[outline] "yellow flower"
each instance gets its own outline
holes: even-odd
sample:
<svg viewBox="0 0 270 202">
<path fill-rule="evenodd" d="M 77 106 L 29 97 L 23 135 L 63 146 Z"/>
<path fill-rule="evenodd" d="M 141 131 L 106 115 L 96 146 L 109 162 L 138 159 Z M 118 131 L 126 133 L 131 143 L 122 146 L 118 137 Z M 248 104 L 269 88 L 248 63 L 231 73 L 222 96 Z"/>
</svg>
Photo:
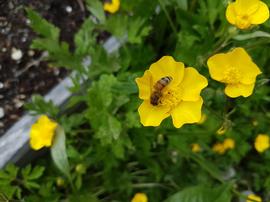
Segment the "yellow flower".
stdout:
<svg viewBox="0 0 270 202">
<path fill-rule="evenodd" d="M 226 151 L 226 149 L 225 149 L 223 144 L 221 143 L 218 143 L 214 144 L 214 145 L 212 149 L 213 151 L 219 154 L 224 154 Z"/>
<path fill-rule="evenodd" d="M 250 194 L 249 196 L 248 194 L 248 197 L 246 201 L 247 202 L 254 202 L 254 201 L 258 202 L 262 202 L 262 201 L 261 197 L 258 196 L 254 194 Z"/>
<path fill-rule="evenodd" d="M 120 7 L 120 0 L 111 0 L 111 2 L 108 2 L 104 3 L 103 9 L 108 12 L 113 14 L 114 13 L 118 11 Z"/>
<path fill-rule="evenodd" d="M 142 193 L 136 193 L 131 202 L 148 202 L 148 199 L 146 194 Z"/>
<path fill-rule="evenodd" d="M 191 148 L 192 152 L 197 153 L 201 151 L 201 146 L 199 144 L 195 143 L 193 144 L 191 144 Z"/>
<path fill-rule="evenodd" d="M 235 146 L 235 141 L 234 140 L 230 138 L 226 138 L 223 143 L 223 145 L 226 150 L 231 149 L 233 149 Z"/>
<path fill-rule="evenodd" d="M 268 149 L 270 147 L 269 142 L 269 136 L 266 134 L 260 134 L 256 137 L 255 142 L 255 149 L 259 152 L 261 153 Z"/>
<path fill-rule="evenodd" d="M 30 145 L 34 150 L 38 150 L 42 148 L 43 147 L 49 147 L 51 146 L 54 135 L 55 130 L 58 124 L 48 118 L 46 115 L 41 115 L 43 116 L 40 116 L 36 123 L 31 126 L 30 133 Z"/>
<path fill-rule="evenodd" d="M 226 138 L 223 143 L 218 143 L 214 144 L 213 148 L 211 149 L 215 152 L 219 154 L 223 154 L 228 150 L 233 149 L 235 146 L 235 142 L 234 140 L 230 138 Z"/>
<path fill-rule="evenodd" d="M 251 58 L 246 51 L 242 48 L 236 48 L 229 52 L 225 53 L 217 54 L 209 58 L 207 62 L 211 78 L 218 81 L 226 84 L 225 93 L 228 96 L 234 98 L 240 96 L 248 97 L 252 94 L 255 84 L 257 75 L 261 74 L 261 72 L 257 65 L 253 62 Z"/>
<path fill-rule="evenodd" d="M 259 0 L 237 0 L 234 2 L 229 4 L 226 11 L 226 17 L 229 23 L 233 24 L 234 25 L 240 29 L 246 29 L 250 27 L 252 25 L 256 25 L 264 23 L 269 17 L 269 10 L 267 5 L 261 1 Z"/>
<path fill-rule="evenodd" d="M 198 72 L 195 68 L 189 67 L 185 68 L 183 62 L 177 62 L 170 56 L 164 56 L 158 61 L 150 66 L 149 70 L 146 70 L 143 76 L 135 79 L 139 89 L 139 98 L 143 100 L 143 102 L 138 109 L 141 123 L 145 126 L 159 126 L 163 119 L 172 116 L 173 123 L 176 128 L 178 128 L 187 123 L 195 123 L 200 121 L 201 117 L 201 108 L 203 103 L 203 99 L 200 95 L 201 90 L 207 86 L 208 82 L 206 78 L 200 74 Z"/>
</svg>

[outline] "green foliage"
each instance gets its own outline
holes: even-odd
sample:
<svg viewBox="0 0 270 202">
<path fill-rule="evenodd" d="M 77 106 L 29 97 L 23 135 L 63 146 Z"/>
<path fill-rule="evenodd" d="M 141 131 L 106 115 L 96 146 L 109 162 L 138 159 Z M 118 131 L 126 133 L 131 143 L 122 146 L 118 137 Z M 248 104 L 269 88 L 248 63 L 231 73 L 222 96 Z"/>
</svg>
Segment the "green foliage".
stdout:
<svg viewBox="0 0 270 202">
<path fill-rule="evenodd" d="M 39 95 L 33 95 L 32 98 L 31 102 L 25 104 L 24 106 L 32 115 L 45 114 L 49 115 L 51 117 L 56 117 L 59 112 L 59 109 L 55 106 L 51 100 L 49 101 L 45 101 L 43 97 Z"/>
<path fill-rule="evenodd" d="M 51 148 L 51 155 L 54 162 L 57 168 L 69 179 L 71 178 L 70 173 L 70 168 L 69 163 L 67 157 L 66 147 L 65 142 L 65 133 L 62 127 L 60 126 L 58 126 L 55 132 L 55 135 L 53 140 L 53 144 Z"/>
<path fill-rule="evenodd" d="M 22 199 L 22 191 L 26 189 L 26 190 L 30 191 L 39 189 L 40 188 L 40 184 L 38 182 L 39 178 L 43 175 L 45 168 L 41 166 L 35 166 L 33 169 L 31 165 L 29 165 L 24 168 L 19 172 L 19 169 L 15 166 L 12 164 L 10 164 L 5 167 L 5 169 L 0 171 L 0 199 L 2 198 L 1 197 L 8 200 L 13 199 L 13 197 L 15 197 L 19 199 Z"/>
<path fill-rule="evenodd" d="M 183 202 L 225 202 L 246 200 L 245 195 L 240 193 L 248 190 L 259 194 L 265 201 L 269 201 L 269 190 L 270 186 L 269 169 L 270 150 L 258 154 L 254 147 L 254 142 L 258 133 L 269 134 L 270 115 L 269 108 L 270 95 L 269 84 L 269 38 L 270 26 L 269 21 L 260 26 L 255 26 L 248 30 L 239 30 L 229 25 L 225 18 L 225 12 L 228 1 L 208 0 L 156 0 L 121 0 L 120 10 L 114 14 L 104 13 L 102 1 L 96 0 L 86 0 L 86 6 L 90 14 L 84 21 L 74 36 L 75 49 L 71 51 L 68 44 L 59 40 L 60 30 L 31 9 L 26 9 L 33 29 L 39 36 L 32 43 L 33 48 L 48 52 L 47 60 L 51 65 L 71 69 L 74 86 L 70 89 L 73 95 L 61 112 L 50 102 L 46 102 L 39 96 L 33 97 L 33 102 L 25 106 L 33 114 L 47 114 L 55 119 L 63 128 L 58 130 L 51 150 L 53 161 L 49 161 L 48 155 L 40 158 L 30 166 L 20 169 L 9 165 L 0 174 L 0 192 L 4 193 L 3 197 L 19 199 L 27 201 L 94 201 L 130 201 L 135 193 L 140 192 L 146 193 L 150 201 Z M 207 116 L 204 123 L 188 125 L 176 130 L 168 119 L 158 127 L 142 127 L 137 110 L 141 103 L 138 94 L 135 78 L 142 76 L 144 71 L 154 62 L 164 55 L 172 55 L 175 59 L 195 68 L 208 79 L 209 86 L 202 92 L 204 103 L 203 113 Z M 263 73 L 258 79 L 253 95 L 247 98 L 228 99 L 225 95 L 223 85 L 210 79 L 207 67 L 207 59 L 214 54 L 224 52 L 240 46 L 246 49 Z M 212 148 L 217 143 L 221 143 L 227 138 L 232 138 L 235 142 L 235 147 L 222 154 L 215 153 Z M 109 54 L 102 45 L 108 34 L 118 39 L 121 44 L 120 48 Z M 197 153 L 192 152 L 191 145 L 195 143 L 199 144 L 202 150 Z M 220 127 L 224 131 L 224 135 L 216 135 Z M 270 5 L 270 0 L 264 1 Z"/>
<path fill-rule="evenodd" d="M 185 202 L 197 202 L 201 201 L 214 202 L 230 202 L 231 200 L 230 185 L 223 185 L 223 186 L 212 188 L 203 186 L 199 186 L 188 188 L 185 189 L 175 194 L 165 201 L 168 202 L 180 202 L 178 201 Z"/>
</svg>

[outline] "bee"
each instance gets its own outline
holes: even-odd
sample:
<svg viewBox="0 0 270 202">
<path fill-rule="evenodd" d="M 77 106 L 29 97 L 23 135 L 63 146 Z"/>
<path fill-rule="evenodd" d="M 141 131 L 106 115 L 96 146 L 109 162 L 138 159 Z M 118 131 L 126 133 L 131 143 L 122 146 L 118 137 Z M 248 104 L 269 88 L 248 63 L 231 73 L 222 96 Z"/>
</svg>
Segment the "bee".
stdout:
<svg viewBox="0 0 270 202">
<path fill-rule="evenodd" d="M 151 95 L 150 99 L 150 103 L 155 106 L 159 104 L 160 100 L 160 99 L 162 96 L 162 90 L 172 81 L 172 77 L 168 76 L 164 77 L 163 77 L 155 83 L 154 88 L 154 90 Z"/>
</svg>

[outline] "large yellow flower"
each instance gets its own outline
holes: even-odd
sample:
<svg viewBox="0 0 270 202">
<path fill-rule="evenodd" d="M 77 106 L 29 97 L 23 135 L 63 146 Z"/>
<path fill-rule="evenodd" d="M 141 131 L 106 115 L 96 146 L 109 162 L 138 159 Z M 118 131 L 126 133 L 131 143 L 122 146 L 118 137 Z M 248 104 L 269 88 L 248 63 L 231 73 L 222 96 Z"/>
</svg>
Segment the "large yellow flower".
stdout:
<svg viewBox="0 0 270 202">
<path fill-rule="evenodd" d="M 34 150 L 38 150 L 42 148 L 43 147 L 47 147 L 51 146 L 57 124 L 53 121 L 49 119 L 46 115 L 41 115 L 35 124 L 33 124 L 30 130 L 30 145 Z"/>
<path fill-rule="evenodd" d="M 120 0 L 111 0 L 111 2 L 108 2 L 104 3 L 104 7 L 103 5 L 104 10 L 108 12 L 113 14 L 114 13 L 118 11 L 120 7 Z"/>
<path fill-rule="evenodd" d="M 256 25 L 264 23 L 269 17 L 269 10 L 266 4 L 259 0 L 237 0 L 234 2 L 229 4 L 226 11 L 226 17 L 229 23 L 236 26 L 241 29 L 246 29 L 250 27 L 252 25 Z"/>
<path fill-rule="evenodd" d="M 139 112 L 141 123 L 145 126 L 159 126 L 163 119 L 172 116 L 174 127 L 180 128 L 183 124 L 200 122 L 201 116 L 201 109 L 203 102 L 203 100 L 200 95 L 201 90 L 207 86 L 208 82 L 206 78 L 200 74 L 199 74 L 197 70 L 191 67 L 185 68 L 183 62 L 177 62 L 170 56 L 164 56 L 158 61 L 150 66 L 149 70 L 146 70 L 143 76 L 136 79 L 139 90 L 139 96 L 143 101 L 138 110 Z M 160 83 L 162 78 L 170 78 L 170 82 L 158 91 L 155 86 Z M 157 103 L 157 105 L 151 104 L 153 94 L 160 96 L 155 96 Z"/>
<path fill-rule="evenodd" d="M 261 72 L 257 65 L 253 62 L 251 58 L 246 51 L 242 48 L 236 48 L 231 51 L 227 53 L 216 54 L 208 59 L 207 63 L 209 70 L 211 78 L 226 84 L 225 93 L 228 96 L 234 98 L 240 96 L 248 97 L 252 94 L 255 84 L 257 75 L 261 74 Z"/>
<path fill-rule="evenodd" d="M 254 145 L 255 145 L 255 149 L 259 152 L 261 153 L 268 149 L 270 146 L 270 142 L 269 144 L 270 139 L 268 135 L 266 134 L 259 134 L 256 138 Z"/>
<path fill-rule="evenodd" d="M 136 193 L 131 202 L 148 202 L 148 199 L 146 194 L 142 193 Z"/>
</svg>

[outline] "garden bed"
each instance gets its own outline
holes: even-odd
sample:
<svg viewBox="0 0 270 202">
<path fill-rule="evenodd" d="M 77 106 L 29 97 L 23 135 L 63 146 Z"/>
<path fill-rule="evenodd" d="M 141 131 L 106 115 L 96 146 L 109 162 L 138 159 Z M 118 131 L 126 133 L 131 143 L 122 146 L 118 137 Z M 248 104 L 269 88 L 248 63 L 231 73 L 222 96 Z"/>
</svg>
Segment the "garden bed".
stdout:
<svg viewBox="0 0 270 202">
<path fill-rule="evenodd" d="M 29 19 L 26 18 L 24 7 L 31 7 L 37 10 L 47 19 L 61 28 L 61 39 L 72 45 L 73 36 L 80 26 L 86 14 L 83 3 L 80 1 L 66 0 L 62 1 L 58 0 L 44 0 L 40 1 L 32 0 L 9 0 L 11 1 L 0 0 L 0 48 L 0 109 L 0 136 L 20 118 L 24 112 L 23 106 L 33 94 L 39 94 L 44 95 L 58 83 L 67 75 L 67 71 L 63 68 L 57 68 L 49 67 L 48 63 L 43 61 L 46 53 L 40 51 L 36 51 L 30 48 L 31 40 L 36 36 L 29 26 Z"/>
</svg>

